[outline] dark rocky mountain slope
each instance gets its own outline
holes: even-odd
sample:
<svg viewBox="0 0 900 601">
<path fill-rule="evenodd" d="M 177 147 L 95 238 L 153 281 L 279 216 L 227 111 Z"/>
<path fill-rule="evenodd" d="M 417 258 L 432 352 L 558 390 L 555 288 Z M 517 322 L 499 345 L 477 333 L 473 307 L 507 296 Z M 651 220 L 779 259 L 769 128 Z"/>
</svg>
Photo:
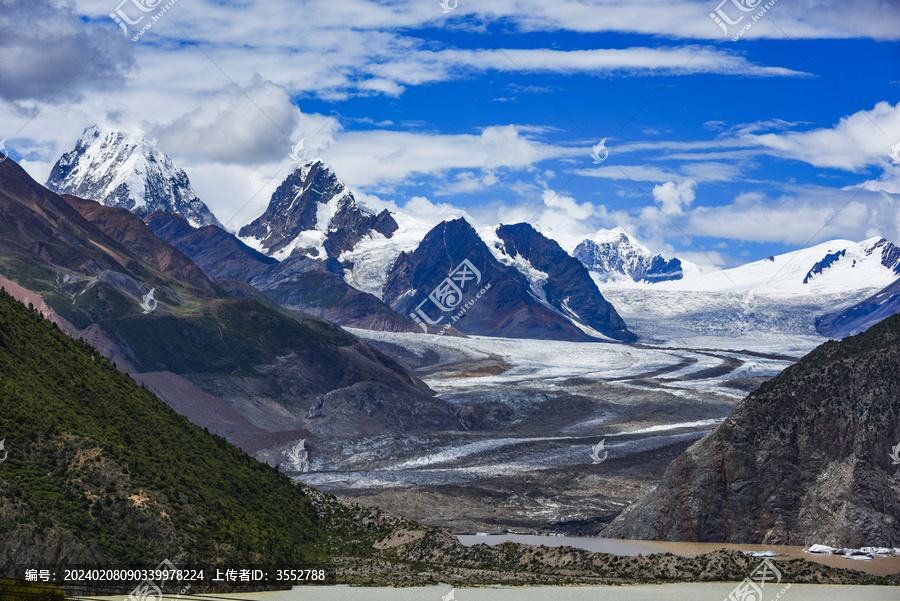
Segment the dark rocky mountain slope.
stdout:
<svg viewBox="0 0 900 601">
<path fill-rule="evenodd" d="M 658 487 L 630 507 L 602 532 L 604 537 L 666 540 L 805 545 L 820 543 L 836 547 L 900 546 L 900 467 L 890 453 L 900 441 L 900 315 L 894 315 L 852 338 L 827 342 L 745 398 L 727 420 L 671 463 Z"/>
<path fill-rule="evenodd" d="M 281 306 L 320 317 L 342 326 L 388 331 L 420 331 L 412 321 L 397 314 L 375 296 L 355 289 L 342 278 L 343 269 L 336 259 L 330 258 L 323 260 L 309 258 L 303 252 L 298 252 L 280 262 L 249 247 L 229 232 L 212 225 L 197 229 L 191 227 L 183 218 L 170 212 L 159 211 L 144 217 L 146 223 L 155 234 L 169 242 L 190 257 L 207 273 L 217 278 L 249 283 Z"/>
<path fill-rule="evenodd" d="M 144 223 L 141 219 L 126 209 L 105 206 L 96 202 L 62 194 L 63 199 L 79 212 L 83 217 L 98 227 L 101 231 L 128 248 L 142 260 L 169 276 L 193 286 L 211 296 L 222 296 L 222 291 L 216 286 L 215 281 L 181 251 L 157 237 Z"/>
<path fill-rule="evenodd" d="M 272 440 L 248 439 L 232 418 L 223 433 L 253 449 L 285 442 L 275 433 L 300 433 L 305 429 L 322 436 L 459 427 L 453 412 L 416 378 L 388 356 L 333 325 L 313 317 L 260 303 L 251 293 L 233 297 L 176 249 L 156 237 L 140 220 L 124 210 L 70 197 L 71 203 L 36 183 L 12 159 L 0 163 L 0 277 L 20 287 L 22 294 L 35 294 L 67 334 L 87 339 L 137 378 L 146 376 L 165 399 L 194 416 L 217 414 L 207 402 L 210 396 L 232 407 L 260 433 L 273 433 Z M 148 313 L 141 302 L 152 289 L 158 301 Z M 203 406 L 188 411 L 185 407 L 193 402 Z"/>
<path fill-rule="evenodd" d="M 355 289 L 343 279 L 343 268 L 337 260 L 332 258 L 322 261 L 297 254 L 290 257 L 265 273 L 250 279 L 249 283 L 283 307 L 305 312 L 328 320 L 339 325 L 373 330 L 403 332 L 422 332 L 413 321 L 397 313 L 374 295 Z"/>
<path fill-rule="evenodd" d="M 495 231 L 504 244 L 504 252 L 512 257 L 518 255 L 528 261 L 531 266 L 547 274 L 548 278 L 541 288 L 547 302 L 573 320 L 618 340 L 629 341 L 636 337 L 627 330 L 625 323 L 610 303 L 605 300 L 584 265 L 577 259 L 569 255 L 554 241 L 547 238 L 535 230 L 530 224 L 522 223 L 513 225 L 502 225 Z"/>
<path fill-rule="evenodd" d="M 154 234 L 180 250 L 189 257 L 206 273 L 214 278 L 246 281 L 270 271 L 279 262 L 275 259 L 267 256 L 249 247 L 227 231 L 215 225 L 194 228 L 181 216 L 169 211 L 156 211 L 144 216 L 143 220 Z"/>
<path fill-rule="evenodd" d="M 449 325 L 464 333 L 503 337 L 584 341 L 596 340 L 571 323 L 567 317 L 544 304 L 532 294 L 529 280 L 514 267 L 503 264 L 497 260 L 469 223 L 462 218 L 440 223 L 429 232 L 413 252 L 399 254 L 384 285 L 384 301 L 398 313 L 413 316 L 429 327 L 429 331 L 437 332 Z"/>
</svg>

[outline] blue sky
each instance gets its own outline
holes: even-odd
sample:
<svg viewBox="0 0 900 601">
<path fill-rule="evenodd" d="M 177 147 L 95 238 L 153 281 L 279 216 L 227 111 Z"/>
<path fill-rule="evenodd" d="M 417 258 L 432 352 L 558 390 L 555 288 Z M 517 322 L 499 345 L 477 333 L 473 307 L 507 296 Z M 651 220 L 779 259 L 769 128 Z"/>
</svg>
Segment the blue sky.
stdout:
<svg viewBox="0 0 900 601">
<path fill-rule="evenodd" d="M 881 234 L 900 244 L 900 167 L 889 154 L 900 139 L 900 5 L 882 0 L 835 1 L 779 0 L 735 42 L 730 37 L 766 4 L 755 0 L 730 0 L 723 4 L 685 0 L 612 1 L 462 0 L 446 15 L 436 0 L 397 1 L 179 0 L 135 42 L 124 36 L 109 14 L 117 9 L 135 20 L 145 15 L 132 4 L 103 0 L 0 0 L 0 56 L 18 58 L 0 63 L 0 138 L 35 177 L 43 181 L 59 155 L 72 147 L 83 129 L 93 124 L 148 132 L 188 173 L 200 197 L 234 229 L 260 215 L 272 191 L 293 167 L 287 154 L 300 138 L 309 152 L 328 161 L 365 204 L 401 210 L 432 223 L 462 213 L 480 225 L 528 220 L 569 249 L 596 229 L 623 226 L 655 251 L 728 267 L 833 238 L 861 239 Z M 745 18 L 725 36 L 709 15 L 718 8 L 731 19 Z M 589 152 L 603 138 L 609 158 L 596 165 Z M 155 0 L 136 0 L 152 15 L 166 4 Z"/>
</svg>

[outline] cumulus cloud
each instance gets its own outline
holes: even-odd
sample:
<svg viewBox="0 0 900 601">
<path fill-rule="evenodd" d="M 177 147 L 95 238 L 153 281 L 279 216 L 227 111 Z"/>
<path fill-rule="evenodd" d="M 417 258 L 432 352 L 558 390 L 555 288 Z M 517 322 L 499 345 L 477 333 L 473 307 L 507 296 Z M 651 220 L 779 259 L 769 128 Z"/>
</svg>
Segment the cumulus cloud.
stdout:
<svg viewBox="0 0 900 601">
<path fill-rule="evenodd" d="M 120 85 L 134 64 L 131 47 L 110 29 L 84 22 L 70 3 L 59 0 L 0 0 L 0 98 L 12 101 L 43 100 L 55 97 L 67 99 L 80 98 L 83 89 L 107 89 Z"/>
<path fill-rule="evenodd" d="M 461 217 L 469 217 L 466 211 L 452 205 L 444 203 L 433 203 L 428 198 L 420 196 L 414 196 L 406 202 L 403 208 L 404 212 L 416 218 L 431 224 L 436 224 L 442 221 L 455 219 Z"/>
<path fill-rule="evenodd" d="M 358 203 L 362 206 L 377 213 L 385 209 L 395 214 L 402 213 L 401 223 L 406 224 L 411 221 L 412 225 L 426 226 L 430 228 L 443 221 L 453 220 L 462 217 L 471 223 L 479 225 L 488 225 L 497 222 L 493 221 L 485 222 L 475 218 L 463 209 L 447 203 L 437 203 L 424 196 L 414 196 L 403 202 L 399 202 L 393 199 L 385 199 L 377 195 L 366 193 L 362 191 L 354 191 L 354 195 Z"/>
<path fill-rule="evenodd" d="M 542 199 L 546 207 L 551 208 L 551 213 L 565 218 L 569 220 L 584 220 L 590 217 L 594 214 L 595 208 L 593 204 L 589 202 L 585 202 L 580 204 L 572 197 L 561 193 L 549 190 L 545 190 L 542 195 Z"/>
<path fill-rule="evenodd" d="M 288 151 L 293 145 L 293 133 L 300 121 L 300 112 L 284 88 L 273 83 L 257 80 L 243 91 L 234 86 L 230 86 L 207 98 L 199 107 L 160 127 L 154 132 L 163 146 L 170 152 L 182 155 L 190 155 L 220 162 L 258 164 L 287 157 Z"/>
<path fill-rule="evenodd" d="M 689 179 L 676 184 L 675 182 L 669 182 L 653 187 L 652 194 L 654 199 L 664 213 L 668 215 L 680 215 L 692 204 L 695 198 L 696 182 Z"/>
<path fill-rule="evenodd" d="M 528 222 L 545 235 L 555 240 L 567 251 L 571 251 L 603 222 L 610 222 L 611 218 L 605 207 L 588 202 L 579 202 L 573 197 L 559 190 L 545 189 L 541 193 L 540 202 L 512 205 L 497 203 L 487 209 L 473 214 L 482 224 L 489 225 L 500 223 L 509 224 Z M 627 217 L 624 212 L 616 217 L 622 219 Z"/>
</svg>

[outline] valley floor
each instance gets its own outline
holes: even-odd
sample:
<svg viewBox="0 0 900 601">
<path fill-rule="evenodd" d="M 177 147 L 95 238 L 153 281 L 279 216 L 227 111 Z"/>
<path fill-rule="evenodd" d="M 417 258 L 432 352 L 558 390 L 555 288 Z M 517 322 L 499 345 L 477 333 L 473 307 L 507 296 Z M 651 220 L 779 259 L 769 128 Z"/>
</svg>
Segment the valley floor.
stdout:
<svg viewBox="0 0 900 601">
<path fill-rule="evenodd" d="M 306 484 L 431 525 L 441 526 L 457 533 L 530 533 L 592 536 L 598 534 L 621 510 L 655 485 L 670 462 L 729 415 L 744 396 L 826 340 L 815 331 L 815 318 L 826 307 L 855 302 L 870 292 L 864 290 L 848 296 L 756 297 L 726 293 L 603 287 L 603 291 L 639 338 L 638 344 L 586 343 L 471 337 L 466 338 L 351 330 L 411 367 L 442 398 L 455 405 L 467 428 L 463 431 L 337 440 L 315 439 L 310 449 L 312 472 L 297 476 Z M 596 463 L 591 450 L 603 440 Z"/>
<path fill-rule="evenodd" d="M 463 338 L 352 330 L 413 368 L 442 398 L 455 405 L 467 428 L 463 431 L 337 440 L 317 439 L 310 445 L 311 472 L 297 476 L 305 483 L 397 514 L 459 533 L 504 532 L 595 535 L 627 505 L 655 485 L 668 463 L 725 418 L 746 394 L 825 340 L 812 329 L 810 308 L 802 304 L 766 306 L 780 317 L 747 314 L 736 296 L 733 311 L 683 305 L 693 316 L 689 322 L 671 313 L 656 321 L 647 316 L 649 301 L 628 290 L 618 300 L 631 327 L 642 337 L 638 344 L 582 343 L 478 337 Z M 591 449 L 603 440 L 596 463 Z"/>
</svg>

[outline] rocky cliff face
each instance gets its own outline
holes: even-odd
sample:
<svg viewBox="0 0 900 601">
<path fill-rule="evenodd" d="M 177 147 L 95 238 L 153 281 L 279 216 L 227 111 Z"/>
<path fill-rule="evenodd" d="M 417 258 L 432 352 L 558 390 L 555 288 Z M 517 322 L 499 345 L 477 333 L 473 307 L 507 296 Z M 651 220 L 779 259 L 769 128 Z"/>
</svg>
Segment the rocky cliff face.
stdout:
<svg viewBox="0 0 900 601">
<path fill-rule="evenodd" d="M 129 134 L 114 130 L 104 131 L 95 126 L 86 129 L 73 150 L 64 154 L 54 166 L 46 184 L 53 192 L 94 200 L 104 205 L 123 208 L 141 214 L 161 210 L 174 211 L 196 227 L 219 223 L 211 211 L 195 194 L 186 173 L 156 147 L 156 143 L 139 133 Z"/>
<path fill-rule="evenodd" d="M 867 250 L 868 255 L 880 256 L 882 266 L 892 269 L 895 273 L 900 274 L 900 248 L 883 237 Z"/>
<path fill-rule="evenodd" d="M 339 257 L 342 252 L 350 249 L 365 236 L 372 232 L 377 232 L 389 238 L 398 227 L 387 210 L 376 216 L 360 209 L 349 189 L 338 179 L 333 170 L 320 160 L 314 160 L 303 164 L 282 183 L 273 195 L 266 211 L 258 218 L 240 230 L 239 236 L 249 244 L 282 261 L 296 251 L 313 258 Z"/>
<path fill-rule="evenodd" d="M 512 257 L 520 257 L 529 265 L 547 276 L 539 288 L 546 302 L 574 321 L 618 340 L 632 340 L 636 337 L 627 330 L 625 323 L 612 306 L 603 297 L 583 264 L 566 253 L 556 242 L 545 237 L 527 223 L 511 225 L 502 225 L 495 232 L 503 243 L 504 253 Z"/>
<path fill-rule="evenodd" d="M 602 533 L 605 537 L 668 540 L 807 545 L 817 543 L 840 547 L 875 545 L 897 547 L 900 543 L 900 462 L 890 455 L 900 441 L 900 316 L 892 316 L 860 335 L 823 345 L 748 396 L 723 424 L 694 445 L 670 465 L 658 487 L 626 510 Z"/>
</svg>

